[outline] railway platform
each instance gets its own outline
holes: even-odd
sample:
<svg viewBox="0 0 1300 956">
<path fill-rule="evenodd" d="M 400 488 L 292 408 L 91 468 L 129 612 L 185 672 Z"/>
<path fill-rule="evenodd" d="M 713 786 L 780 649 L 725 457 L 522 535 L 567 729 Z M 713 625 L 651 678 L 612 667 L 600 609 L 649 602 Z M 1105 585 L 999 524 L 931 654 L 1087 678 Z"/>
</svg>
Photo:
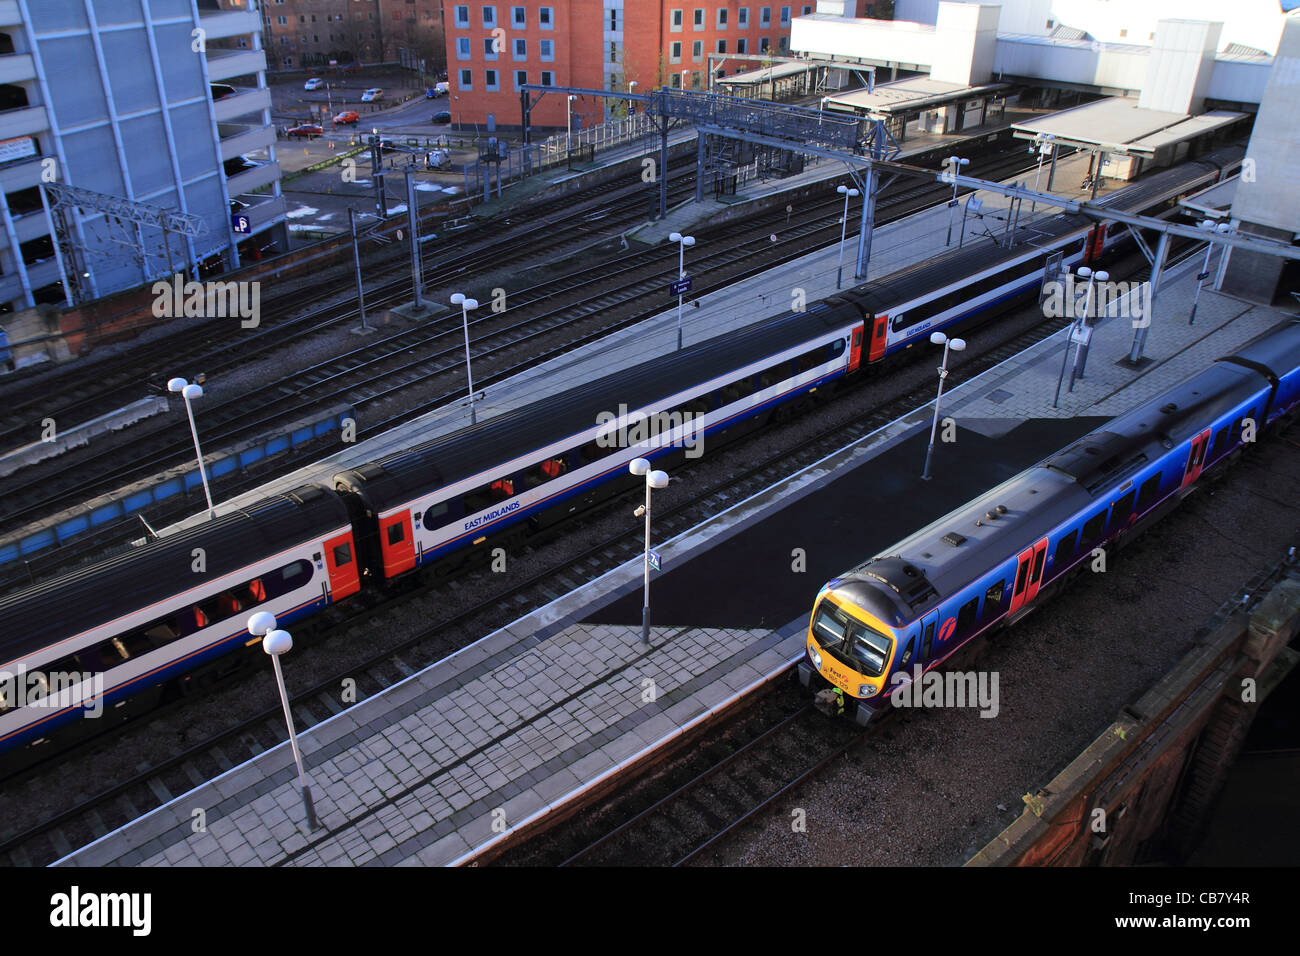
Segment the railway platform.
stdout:
<svg viewBox="0 0 1300 956">
<path fill-rule="evenodd" d="M 289 747 L 284 743 L 63 858 L 59 865 L 457 865 L 483 857 L 550 814 L 571 808 L 671 741 L 698 728 L 755 688 L 780 676 L 800 654 L 806 617 L 816 587 L 829 576 L 1056 450 L 1098 424 L 1289 317 L 1275 311 L 1203 291 L 1196 326 L 1185 323 L 1194 288 L 1194 272 L 1172 275 L 1157 305 L 1147 350 L 1153 362 L 1119 382 L 1106 378 L 1128 352 L 1133 329 L 1126 318 L 1102 321 L 1094 333 L 1086 377 L 1051 406 L 1066 335 L 1055 334 L 951 391 L 942 407 L 958 424 L 956 440 L 936 449 L 935 479 L 921 487 L 919 476 L 933 408 L 925 405 L 657 547 L 666 571 L 652 582 L 650 647 L 639 644 L 640 561 L 632 561 L 299 735 L 322 828 L 307 832 Z M 872 520 L 847 519 L 865 496 L 870 495 Z M 791 565 L 791 549 L 802 548 L 808 560 L 802 573 Z M 207 826 L 196 833 L 196 812 L 202 810 Z"/>
</svg>

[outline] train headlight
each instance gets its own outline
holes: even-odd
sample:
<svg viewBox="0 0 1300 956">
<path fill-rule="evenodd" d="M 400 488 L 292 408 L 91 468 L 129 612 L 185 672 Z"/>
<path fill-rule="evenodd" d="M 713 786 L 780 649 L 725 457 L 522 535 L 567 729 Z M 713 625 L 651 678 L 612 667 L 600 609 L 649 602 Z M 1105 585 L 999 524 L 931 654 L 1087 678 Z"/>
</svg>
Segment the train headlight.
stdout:
<svg viewBox="0 0 1300 956">
<path fill-rule="evenodd" d="M 822 663 L 822 657 L 816 648 L 810 646 L 809 651 L 811 660 L 816 668 L 820 670 Z"/>
<path fill-rule="evenodd" d="M 864 698 L 874 696 L 878 690 L 873 684 L 861 684 L 858 689 L 858 696 Z"/>
</svg>

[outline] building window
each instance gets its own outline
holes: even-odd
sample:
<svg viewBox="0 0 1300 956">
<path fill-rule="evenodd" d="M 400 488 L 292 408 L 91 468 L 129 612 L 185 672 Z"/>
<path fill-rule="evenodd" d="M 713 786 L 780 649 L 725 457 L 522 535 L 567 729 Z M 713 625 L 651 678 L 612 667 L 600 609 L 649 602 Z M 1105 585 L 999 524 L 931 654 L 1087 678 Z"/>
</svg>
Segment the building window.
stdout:
<svg viewBox="0 0 1300 956">
<path fill-rule="evenodd" d="M 760 7 L 760 27 L 766 27 L 770 26 L 771 20 L 771 7 Z"/>
<path fill-rule="evenodd" d="M 617 32 L 619 28 L 617 20 L 618 18 L 618 11 L 614 9 L 610 9 L 609 14 L 610 19 L 609 30 L 612 32 Z"/>
<path fill-rule="evenodd" d="M 782 35 L 779 39 L 779 51 L 784 54 L 788 49 L 789 37 Z"/>
<path fill-rule="evenodd" d="M 675 63 L 681 63 L 682 43 L 679 41 L 675 41 L 671 43 L 670 52 L 670 62 Z"/>
<path fill-rule="evenodd" d="M 782 6 L 780 14 L 780 23 L 784 26 L 790 23 L 790 6 Z"/>
<path fill-rule="evenodd" d="M 717 29 L 727 29 L 728 25 L 728 11 L 726 7 L 721 7 L 716 12 L 716 23 Z"/>
<path fill-rule="evenodd" d="M 485 28 L 490 28 L 496 25 L 495 9 L 494 6 L 488 6 L 486 5 L 482 7 L 482 23 Z"/>
<path fill-rule="evenodd" d="M 610 42 L 609 47 L 609 63 L 618 63 L 617 50 L 617 42 Z"/>
<path fill-rule="evenodd" d="M 489 91 L 495 91 L 499 90 L 498 71 L 490 69 L 485 71 L 485 89 Z"/>
<path fill-rule="evenodd" d="M 747 39 L 742 37 L 737 40 L 737 54 L 747 54 Z"/>
<path fill-rule="evenodd" d="M 482 39 L 483 45 L 484 58 L 487 60 L 494 60 L 498 59 L 497 48 L 499 42 L 496 37 L 486 37 Z"/>
<path fill-rule="evenodd" d="M 670 15 L 670 28 L 671 32 L 681 32 L 683 21 L 683 10 L 679 9 L 672 9 Z"/>
<path fill-rule="evenodd" d="M 761 53 L 769 52 L 770 46 L 768 37 L 759 37 L 759 44 L 760 42 L 759 51 Z"/>
<path fill-rule="evenodd" d="M 514 77 L 515 89 L 518 90 L 528 82 L 526 70 L 516 70 L 514 73 Z"/>
<path fill-rule="evenodd" d="M 539 8 L 539 24 L 541 29 L 548 30 L 554 29 L 553 8 L 544 6 Z"/>
<path fill-rule="evenodd" d="M 522 6 L 512 6 L 512 21 L 515 26 L 519 28 L 526 28 L 526 8 Z"/>
<path fill-rule="evenodd" d="M 467 37 L 459 37 L 457 40 L 457 59 L 464 60 L 471 59 L 470 39 Z"/>
<path fill-rule="evenodd" d="M 804 5 L 802 8 L 801 14 L 805 16 L 812 14 L 812 5 Z"/>
<path fill-rule="evenodd" d="M 513 42 L 513 56 L 515 60 L 526 60 L 527 56 L 527 41 L 523 38 L 516 38 Z"/>
<path fill-rule="evenodd" d="M 277 25 L 283 26 L 287 24 L 287 17 L 283 15 L 277 16 Z"/>
<path fill-rule="evenodd" d="M 692 58 L 696 61 L 702 60 L 703 56 L 703 41 L 698 40 L 693 42 L 692 49 Z"/>
<path fill-rule="evenodd" d="M 727 53 L 727 41 L 724 39 L 719 39 L 717 42 L 717 47 L 716 52 L 722 54 Z"/>
<path fill-rule="evenodd" d="M 694 25 L 694 30 L 698 31 L 702 31 L 704 28 L 705 19 L 704 21 L 705 10 L 701 8 L 695 8 L 693 21 Z"/>
<path fill-rule="evenodd" d="M 670 84 L 672 88 L 681 88 L 681 74 L 677 73 L 673 73 L 670 78 Z"/>
<path fill-rule="evenodd" d="M 550 71 L 542 71 L 540 83 L 543 86 L 553 86 L 553 73 Z"/>
<path fill-rule="evenodd" d="M 472 90 L 472 71 L 469 69 L 461 69 L 459 72 L 459 88 L 466 90 Z"/>
<path fill-rule="evenodd" d="M 738 28 L 744 29 L 749 26 L 749 7 L 740 7 L 738 10 Z"/>
<path fill-rule="evenodd" d="M 554 61 L 554 41 L 547 39 L 539 39 L 540 57 L 541 61 Z"/>
</svg>

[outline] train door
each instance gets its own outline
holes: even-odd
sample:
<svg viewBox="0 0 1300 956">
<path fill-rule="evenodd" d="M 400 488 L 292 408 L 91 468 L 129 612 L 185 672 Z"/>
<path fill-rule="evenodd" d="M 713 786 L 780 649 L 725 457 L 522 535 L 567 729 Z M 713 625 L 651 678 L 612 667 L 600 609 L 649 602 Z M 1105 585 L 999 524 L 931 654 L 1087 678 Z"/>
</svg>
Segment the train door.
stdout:
<svg viewBox="0 0 1300 956">
<path fill-rule="evenodd" d="M 1193 439 L 1181 487 L 1186 487 L 1196 481 L 1204 467 L 1210 439 L 1211 430 L 1207 429 Z"/>
<path fill-rule="evenodd" d="M 415 567 L 416 562 L 414 536 L 409 510 L 404 510 L 393 515 L 380 519 L 379 526 L 381 551 L 383 556 L 383 576 L 390 579 Z"/>
<path fill-rule="evenodd" d="M 864 333 L 865 325 L 860 325 L 854 329 L 852 333 L 850 350 L 847 370 L 850 372 L 856 371 L 860 365 L 862 345 Z"/>
<path fill-rule="evenodd" d="M 919 662 L 924 668 L 930 660 L 933 652 L 936 633 L 938 626 L 939 612 L 937 609 L 922 617 L 921 637 L 922 638 Z"/>
<path fill-rule="evenodd" d="M 336 602 L 360 590 L 358 563 L 354 551 L 353 536 L 350 530 L 343 534 L 323 542 L 324 553 L 330 585 L 331 600 Z"/>
<path fill-rule="evenodd" d="M 872 330 L 869 351 L 869 362 L 875 362 L 884 356 L 886 346 L 886 336 L 888 325 L 888 315 L 876 315 L 871 321 Z"/>
<path fill-rule="evenodd" d="M 1007 613 L 1013 614 L 1032 601 L 1038 592 L 1042 579 L 1048 542 L 1046 537 L 1039 542 L 1023 551 L 1018 556 L 1010 606 Z"/>
</svg>

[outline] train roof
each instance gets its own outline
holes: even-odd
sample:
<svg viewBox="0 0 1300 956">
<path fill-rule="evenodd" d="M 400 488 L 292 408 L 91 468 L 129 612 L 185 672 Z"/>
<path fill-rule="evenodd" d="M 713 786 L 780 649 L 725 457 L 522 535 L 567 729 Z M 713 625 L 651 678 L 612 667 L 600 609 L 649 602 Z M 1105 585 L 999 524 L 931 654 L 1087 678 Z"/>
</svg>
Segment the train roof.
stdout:
<svg viewBox="0 0 1300 956">
<path fill-rule="evenodd" d="M 758 323 L 616 373 L 563 390 L 545 400 L 517 408 L 480 423 L 351 470 L 363 486 L 371 507 L 381 511 L 427 492 L 432 488 L 469 478 L 526 453 L 594 427 L 601 412 L 616 414 L 621 403 L 634 410 L 798 345 L 848 323 L 841 312 L 822 302 L 807 309 Z"/>
<path fill-rule="evenodd" d="M 1045 529 L 1064 521 L 1168 450 L 1203 429 L 1206 421 L 1216 418 L 1266 387 L 1266 380 L 1255 370 L 1220 363 L 1087 435 L 1061 451 L 953 511 L 898 543 L 887 553 L 858 566 L 831 583 L 833 588 L 886 622 L 900 626 L 982 576 L 995 562 L 1028 548 L 1042 537 Z"/>
<path fill-rule="evenodd" d="M 317 486 L 305 486 L 295 491 L 262 500 L 247 508 L 154 540 L 112 557 L 0 598 L 0 663 L 24 657 L 53 642 L 169 598 L 185 588 L 225 575 L 348 522 L 346 508 L 337 495 Z M 207 573 L 201 576 L 191 570 L 194 548 L 203 548 Z"/>
<path fill-rule="evenodd" d="M 1283 322 L 1253 340 L 1232 355 L 1218 359 L 1220 363 L 1232 364 L 1252 369 L 1274 381 L 1300 367 L 1300 320 L 1292 319 Z"/>
</svg>

